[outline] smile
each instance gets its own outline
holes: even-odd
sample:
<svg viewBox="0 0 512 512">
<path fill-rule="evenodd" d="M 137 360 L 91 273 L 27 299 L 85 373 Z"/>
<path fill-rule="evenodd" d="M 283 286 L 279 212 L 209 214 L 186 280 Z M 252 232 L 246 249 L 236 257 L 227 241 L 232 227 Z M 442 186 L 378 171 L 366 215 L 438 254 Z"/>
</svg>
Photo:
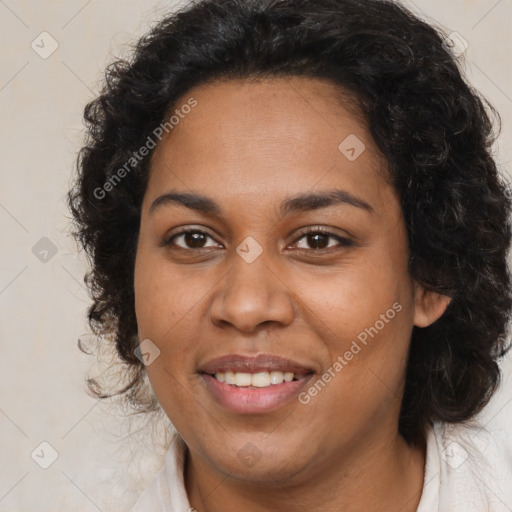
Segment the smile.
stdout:
<svg viewBox="0 0 512 512">
<path fill-rule="evenodd" d="M 224 382 L 227 384 L 238 387 L 261 388 L 279 384 L 283 382 L 290 382 L 294 380 L 297 380 L 293 372 L 271 371 L 272 372 L 265 371 L 256 373 L 232 372 L 218 372 L 213 376 L 220 382 Z"/>
<path fill-rule="evenodd" d="M 238 414 L 262 414 L 276 410 L 292 400 L 315 374 L 316 368 L 309 363 L 298 362 L 291 359 L 270 354 L 227 354 L 201 364 L 198 369 L 209 396 L 217 404 Z"/>
<path fill-rule="evenodd" d="M 275 372 L 260 372 L 253 374 L 229 372 L 220 372 L 214 375 L 204 373 L 200 374 L 205 384 L 209 396 L 220 406 L 238 414 L 264 414 L 277 410 L 293 400 L 307 385 L 315 373 L 310 373 L 300 376 L 295 376 L 291 373 Z M 228 380 L 235 382 L 231 384 L 226 382 L 226 373 Z M 274 381 L 267 384 L 273 377 Z"/>
</svg>

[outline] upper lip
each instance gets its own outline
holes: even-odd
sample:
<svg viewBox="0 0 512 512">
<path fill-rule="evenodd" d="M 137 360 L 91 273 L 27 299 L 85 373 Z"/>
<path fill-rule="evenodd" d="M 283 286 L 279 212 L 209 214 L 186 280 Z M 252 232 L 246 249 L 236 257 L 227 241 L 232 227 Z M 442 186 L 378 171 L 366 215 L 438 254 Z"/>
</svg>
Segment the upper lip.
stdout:
<svg viewBox="0 0 512 512">
<path fill-rule="evenodd" d="M 225 372 L 227 371 L 245 373 L 254 373 L 268 371 L 292 372 L 296 375 L 305 375 L 314 371 L 313 368 L 290 359 L 270 354 L 247 355 L 235 354 L 228 354 L 208 361 L 199 367 L 199 372 L 206 373 L 212 375 L 218 372 Z"/>
</svg>

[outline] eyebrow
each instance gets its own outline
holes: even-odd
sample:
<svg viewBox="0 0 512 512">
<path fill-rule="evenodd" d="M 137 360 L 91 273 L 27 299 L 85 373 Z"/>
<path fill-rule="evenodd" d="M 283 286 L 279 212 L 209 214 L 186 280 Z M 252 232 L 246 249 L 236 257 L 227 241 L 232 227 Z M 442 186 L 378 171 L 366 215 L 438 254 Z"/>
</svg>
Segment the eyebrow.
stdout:
<svg viewBox="0 0 512 512">
<path fill-rule="evenodd" d="M 376 213 L 370 204 L 346 191 L 339 189 L 317 192 L 310 192 L 286 198 L 280 205 L 280 214 L 283 217 L 292 213 L 309 211 L 337 205 L 347 205 L 363 209 L 371 213 Z M 179 192 L 171 190 L 155 199 L 151 205 L 149 211 L 150 215 L 162 206 L 172 204 L 178 204 L 197 211 L 210 215 L 221 216 L 222 210 L 221 206 L 212 199 L 206 196 L 198 194 Z"/>
</svg>

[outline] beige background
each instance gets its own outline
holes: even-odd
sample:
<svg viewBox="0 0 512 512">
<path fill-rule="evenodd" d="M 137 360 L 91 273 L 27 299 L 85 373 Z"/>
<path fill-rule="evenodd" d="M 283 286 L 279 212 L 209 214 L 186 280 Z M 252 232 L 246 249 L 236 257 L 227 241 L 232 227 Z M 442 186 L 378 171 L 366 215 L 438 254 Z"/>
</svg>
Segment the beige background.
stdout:
<svg viewBox="0 0 512 512">
<path fill-rule="evenodd" d="M 111 58 L 124 52 L 122 45 L 133 41 L 176 2 L 151 2 L 139 0 L 0 0 L 0 38 L 2 46 L 0 73 L 0 143 L 1 147 L 0 228 L 2 237 L 0 267 L 0 331 L 2 355 L 0 361 L 0 512 L 77 510 L 83 512 L 126 510 L 159 466 L 162 449 L 152 448 L 150 433 L 143 429 L 129 441 L 125 437 L 131 425 L 85 394 L 83 380 L 90 359 L 76 349 L 76 340 L 87 332 L 84 313 L 90 301 L 82 283 L 85 264 L 66 234 L 69 218 L 64 201 L 82 134 L 81 114 L 84 104 L 96 94 L 104 66 Z M 464 55 L 468 79 L 491 100 L 503 117 L 503 131 L 495 150 L 504 172 L 509 172 L 512 152 L 512 67 L 510 63 L 512 0 L 415 0 L 406 4 L 444 27 L 448 33 L 457 30 L 470 45 Z M 511 369 L 507 362 L 505 384 L 484 413 L 489 422 L 512 420 Z M 56 51 L 44 60 L 31 47 L 31 42 L 46 30 L 59 43 Z M 58 452 L 58 459 L 47 469 L 41 469 L 30 456 L 49 460 L 50 449 L 38 446 L 45 440 Z M 48 253 L 46 264 L 31 251 L 38 241 L 45 249 L 53 247 L 57 254 Z M 135 462 L 127 466 L 133 450 Z M 39 242 L 45 236 L 52 242 Z"/>
</svg>

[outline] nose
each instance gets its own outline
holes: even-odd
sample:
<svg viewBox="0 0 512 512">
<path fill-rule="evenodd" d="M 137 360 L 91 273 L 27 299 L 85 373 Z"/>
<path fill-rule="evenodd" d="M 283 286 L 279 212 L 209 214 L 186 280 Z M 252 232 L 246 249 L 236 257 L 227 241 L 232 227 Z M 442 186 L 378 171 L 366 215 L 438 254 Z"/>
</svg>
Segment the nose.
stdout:
<svg viewBox="0 0 512 512">
<path fill-rule="evenodd" d="M 248 263 L 236 253 L 233 254 L 230 269 L 215 290 L 210 309 L 210 318 L 214 325 L 225 328 L 228 324 L 245 333 L 252 333 L 264 324 L 276 323 L 282 327 L 291 324 L 294 318 L 295 312 L 292 299 L 292 292 L 285 282 L 269 264 L 269 260 L 264 256 L 265 250 L 255 261 Z"/>
</svg>

